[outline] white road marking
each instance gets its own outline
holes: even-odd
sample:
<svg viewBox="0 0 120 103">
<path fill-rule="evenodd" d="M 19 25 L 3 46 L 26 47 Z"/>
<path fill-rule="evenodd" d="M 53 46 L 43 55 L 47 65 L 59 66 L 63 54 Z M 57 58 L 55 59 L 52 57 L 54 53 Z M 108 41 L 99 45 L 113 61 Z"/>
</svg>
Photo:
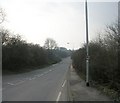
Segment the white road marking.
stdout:
<svg viewBox="0 0 120 103">
<path fill-rule="evenodd" d="M 60 95 L 61 97 L 62 92 L 60 91 L 56 100 L 58 102 L 60 99 Z M 65 80 L 62 85 L 62 89 L 65 85 L 66 83 L 66 80 Z"/>
<path fill-rule="evenodd" d="M 57 64 L 53 64 L 55 65 L 51 65 L 53 66 L 57 66 Z"/>
<path fill-rule="evenodd" d="M 26 77 L 25 80 L 29 80 L 29 77 Z"/>
<path fill-rule="evenodd" d="M 62 87 L 64 87 L 66 83 L 66 79 L 62 85 Z"/>
<path fill-rule="evenodd" d="M 21 82 L 13 83 L 8 83 L 6 84 L 14 86 L 17 85 L 21 84 L 26 81 L 19 81 Z"/>
<path fill-rule="evenodd" d="M 40 77 L 44 75 L 45 74 L 41 74 L 36 77 Z"/>
<path fill-rule="evenodd" d="M 29 78 L 29 80 L 33 80 L 37 78 L 34 77 L 33 78 Z"/>
<path fill-rule="evenodd" d="M 53 70 L 48 70 L 51 71 Z"/>
<path fill-rule="evenodd" d="M 59 101 L 61 94 L 61 93 L 60 91 L 56 100 L 57 101 Z"/>
<path fill-rule="evenodd" d="M 41 76 L 45 75 L 43 74 L 39 75 Z"/>
<path fill-rule="evenodd" d="M 38 77 L 40 77 L 40 75 L 35 76 Z"/>
<path fill-rule="evenodd" d="M 32 80 L 32 78 L 29 78 L 29 80 Z"/>
<path fill-rule="evenodd" d="M 31 78 L 34 79 L 36 79 L 36 77 Z"/>
<path fill-rule="evenodd" d="M 15 85 L 12 83 L 7 83 L 7 84 L 11 85 Z"/>
<path fill-rule="evenodd" d="M 45 72 L 43 73 L 46 74 L 49 72 L 47 71 Z"/>
<path fill-rule="evenodd" d="M 14 85 L 18 85 L 24 83 L 26 81 L 21 81 L 19 82 L 14 84 Z"/>
</svg>

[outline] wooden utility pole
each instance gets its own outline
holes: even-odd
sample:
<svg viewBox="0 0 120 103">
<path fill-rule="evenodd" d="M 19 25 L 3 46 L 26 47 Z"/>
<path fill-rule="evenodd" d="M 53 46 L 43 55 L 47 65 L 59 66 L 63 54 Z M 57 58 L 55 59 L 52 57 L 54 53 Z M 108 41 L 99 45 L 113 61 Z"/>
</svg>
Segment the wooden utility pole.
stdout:
<svg viewBox="0 0 120 103">
<path fill-rule="evenodd" d="M 86 86 L 89 86 L 89 46 L 88 33 L 88 15 L 87 4 L 87 0 L 85 2 L 85 7 L 86 21 Z"/>
</svg>

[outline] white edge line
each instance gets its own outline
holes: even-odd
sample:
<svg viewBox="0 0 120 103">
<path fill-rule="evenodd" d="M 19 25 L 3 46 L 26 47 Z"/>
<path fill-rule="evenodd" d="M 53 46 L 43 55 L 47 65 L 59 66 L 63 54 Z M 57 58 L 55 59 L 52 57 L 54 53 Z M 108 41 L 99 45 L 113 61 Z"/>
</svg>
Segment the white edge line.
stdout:
<svg viewBox="0 0 120 103">
<path fill-rule="evenodd" d="M 61 94 L 61 93 L 60 91 L 56 100 L 57 101 L 59 101 Z"/>
</svg>

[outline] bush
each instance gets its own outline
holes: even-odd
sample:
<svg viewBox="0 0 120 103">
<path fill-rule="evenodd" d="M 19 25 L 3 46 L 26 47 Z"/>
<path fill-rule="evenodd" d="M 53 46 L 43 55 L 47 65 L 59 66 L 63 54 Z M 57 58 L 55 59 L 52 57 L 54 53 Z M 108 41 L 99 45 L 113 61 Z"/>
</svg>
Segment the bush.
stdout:
<svg viewBox="0 0 120 103">
<path fill-rule="evenodd" d="M 89 66 L 90 68 L 90 77 L 91 81 L 94 81 L 98 83 L 98 84 L 105 85 L 107 84 L 109 88 L 109 89 L 113 89 L 120 92 L 120 69 L 118 64 L 120 55 L 119 56 L 120 51 L 119 46 L 120 42 L 119 44 L 120 37 L 118 31 L 118 25 L 116 24 L 111 25 L 113 26 L 107 26 L 107 28 L 103 38 L 98 37 L 100 38 L 99 39 L 95 41 L 91 41 L 89 44 L 89 48 L 90 62 Z M 85 75 L 86 73 L 86 67 L 85 63 L 86 55 L 86 45 L 83 46 L 83 47 L 73 53 L 72 57 L 73 63 L 73 65 L 78 73 L 78 74 L 82 74 L 81 73 Z M 102 33 L 101 35 L 103 35 Z"/>
<path fill-rule="evenodd" d="M 0 30 L 0 34 L 2 34 L 2 64 L 3 74 L 5 70 L 10 71 L 16 71 L 14 72 L 24 71 L 25 69 L 25 68 L 33 66 L 43 66 L 53 64 L 59 62 L 60 62 L 63 57 L 67 57 L 68 55 L 68 54 L 64 52 L 57 49 L 46 49 L 42 47 L 41 47 L 37 44 L 27 43 L 26 41 L 22 40 L 21 36 L 19 35 L 12 35 L 8 30 L 2 29 Z"/>
</svg>

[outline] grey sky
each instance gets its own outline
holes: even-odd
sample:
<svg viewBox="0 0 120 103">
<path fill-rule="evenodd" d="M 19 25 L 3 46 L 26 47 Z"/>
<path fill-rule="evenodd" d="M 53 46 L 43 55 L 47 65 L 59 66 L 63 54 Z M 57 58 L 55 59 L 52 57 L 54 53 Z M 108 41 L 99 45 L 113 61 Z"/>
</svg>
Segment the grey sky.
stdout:
<svg viewBox="0 0 120 103">
<path fill-rule="evenodd" d="M 3 24 L 5 27 L 16 33 L 17 33 L 21 34 L 23 38 L 27 40 L 29 42 L 37 43 L 41 45 L 41 47 L 44 43 L 46 38 L 50 37 L 56 40 L 59 46 L 62 46 L 73 49 L 73 48 L 77 48 L 81 47 L 82 44 L 85 43 L 85 19 L 84 2 L 42 2 L 39 0 L 1 0 L 0 2 L 0 6 L 5 9 L 5 11 L 7 16 L 7 20 Z M 89 38 L 90 40 L 95 38 L 97 34 L 95 33 L 100 31 L 100 32 L 104 29 L 105 25 L 110 24 L 116 21 L 118 16 L 118 6 L 117 8 L 118 3 L 116 2 L 90 2 L 88 3 L 89 25 Z M 69 44 L 66 43 L 69 42 Z"/>
</svg>

